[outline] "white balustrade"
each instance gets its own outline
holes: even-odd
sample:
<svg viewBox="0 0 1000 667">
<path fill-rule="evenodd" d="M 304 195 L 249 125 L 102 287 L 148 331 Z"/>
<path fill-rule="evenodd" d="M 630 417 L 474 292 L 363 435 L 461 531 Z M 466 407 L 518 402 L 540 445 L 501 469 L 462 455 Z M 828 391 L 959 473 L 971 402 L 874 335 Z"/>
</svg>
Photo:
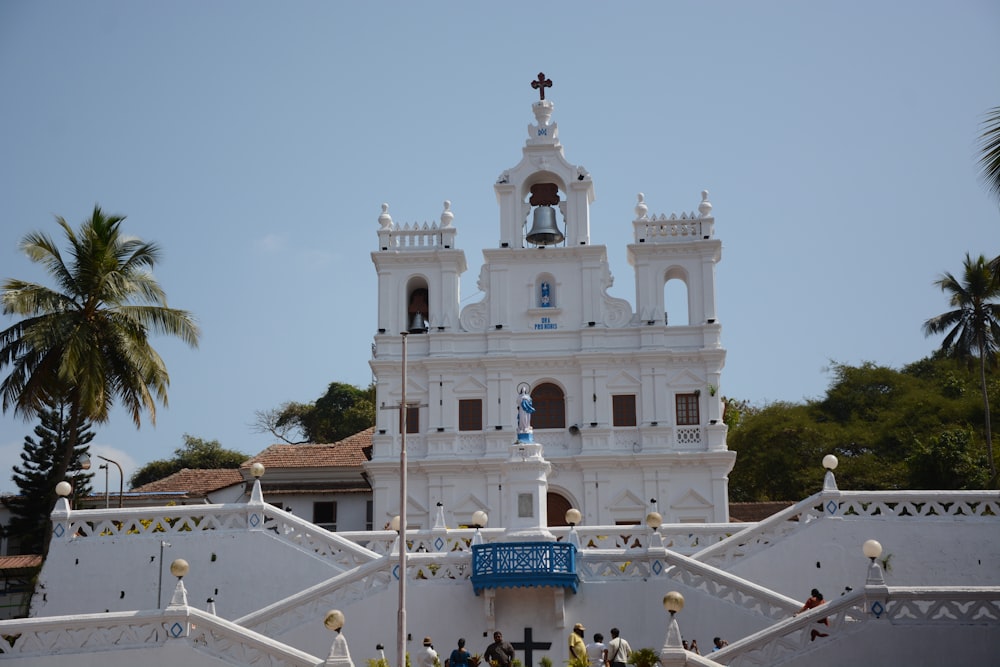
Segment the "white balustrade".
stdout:
<svg viewBox="0 0 1000 667">
<path fill-rule="evenodd" d="M 240 645 L 242 664 L 295 667 L 313 667 L 324 664 L 324 660 L 288 646 L 209 613 L 188 607 L 174 607 L 162 610 L 60 616 L 3 621 L 0 625 L 5 641 L 0 642 L 0 660 L 48 656 L 55 654 L 90 654 L 110 650 L 139 649 L 185 637 L 197 651 L 214 656 L 231 656 L 233 645 Z"/>
<path fill-rule="evenodd" d="M 58 548 L 61 543 L 73 540 L 165 540 L 172 536 L 207 531 L 240 533 L 251 529 L 247 511 L 248 503 L 155 507 L 124 509 L 74 510 L 67 518 L 54 517 L 53 548 Z M 281 541 L 344 569 L 349 569 L 378 558 L 378 554 L 274 506 L 263 504 L 263 530 L 272 532 Z"/>
<path fill-rule="evenodd" d="M 877 518 L 907 521 L 918 519 L 922 521 L 933 520 L 954 521 L 958 519 L 992 522 L 1000 521 L 1000 492 L 994 491 L 829 491 L 816 494 L 760 522 L 700 551 L 693 556 L 696 560 L 722 568 L 727 568 L 737 560 L 771 546 L 784 536 L 806 528 L 810 522 L 828 517 L 837 517 L 842 520 Z"/>
</svg>

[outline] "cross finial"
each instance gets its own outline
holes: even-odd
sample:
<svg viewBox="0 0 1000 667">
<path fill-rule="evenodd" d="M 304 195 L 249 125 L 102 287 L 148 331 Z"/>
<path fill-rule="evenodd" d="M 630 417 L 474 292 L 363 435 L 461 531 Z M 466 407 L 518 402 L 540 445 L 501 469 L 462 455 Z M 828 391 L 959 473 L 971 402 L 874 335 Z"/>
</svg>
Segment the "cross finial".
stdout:
<svg viewBox="0 0 1000 667">
<path fill-rule="evenodd" d="M 532 88 L 539 90 L 541 100 L 545 100 L 545 88 L 552 87 L 553 83 L 550 79 L 546 79 L 544 73 L 540 72 L 538 75 L 537 80 L 533 80 L 531 83 Z"/>
</svg>

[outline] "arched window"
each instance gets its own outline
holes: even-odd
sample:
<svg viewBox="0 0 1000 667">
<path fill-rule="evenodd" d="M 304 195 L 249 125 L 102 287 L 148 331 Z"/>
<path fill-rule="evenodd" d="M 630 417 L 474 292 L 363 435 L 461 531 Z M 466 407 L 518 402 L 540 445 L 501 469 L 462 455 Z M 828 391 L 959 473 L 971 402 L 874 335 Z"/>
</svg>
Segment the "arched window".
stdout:
<svg viewBox="0 0 1000 667">
<path fill-rule="evenodd" d="M 664 325 L 685 326 L 689 324 L 690 301 L 689 287 L 686 272 L 674 266 L 666 272 L 664 288 Z"/>
<path fill-rule="evenodd" d="M 563 391 L 557 385 L 550 383 L 541 383 L 530 393 L 535 411 L 531 416 L 531 425 L 533 429 L 542 429 L 565 428 L 565 401 Z"/>
</svg>

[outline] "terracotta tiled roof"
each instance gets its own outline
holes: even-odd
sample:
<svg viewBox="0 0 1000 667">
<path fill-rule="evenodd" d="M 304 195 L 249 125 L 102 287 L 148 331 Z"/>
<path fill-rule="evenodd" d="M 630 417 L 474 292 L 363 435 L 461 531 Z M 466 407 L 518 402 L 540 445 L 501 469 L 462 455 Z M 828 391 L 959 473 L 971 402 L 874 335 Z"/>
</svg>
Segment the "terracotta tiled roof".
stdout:
<svg viewBox="0 0 1000 667">
<path fill-rule="evenodd" d="M 371 447 L 372 436 L 374 431 L 372 427 L 335 443 L 329 444 L 303 444 L 299 445 L 277 444 L 271 446 L 241 465 L 241 470 L 249 469 L 253 463 L 261 463 L 267 468 L 312 468 L 361 466 L 367 460 L 365 450 Z"/>
<path fill-rule="evenodd" d="M 27 569 L 37 567 L 41 565 L 42 561 L 42 556 L 37 554 L 30 554 L 26 555 L 0 556 L 0 570 L 5 571 Z"/>
<path fill-rule="evenodd" d="M 784 509 L 795 503 L 788 501 L 770 501 L 768 502 L 731 502 L 729 505 L 730 520 L 736 522 L 759 522 Z"/>
<path fill-rule="evenodd" d="M 185 468 L 162 479 L 143 485 L 132 490 L 134 492 L 149 493 L 186 492 L 191 495 L 205 495 L 223 488 L 243 483 L 244 479 L 238 469 L 191 469 Z"/>
</svg>

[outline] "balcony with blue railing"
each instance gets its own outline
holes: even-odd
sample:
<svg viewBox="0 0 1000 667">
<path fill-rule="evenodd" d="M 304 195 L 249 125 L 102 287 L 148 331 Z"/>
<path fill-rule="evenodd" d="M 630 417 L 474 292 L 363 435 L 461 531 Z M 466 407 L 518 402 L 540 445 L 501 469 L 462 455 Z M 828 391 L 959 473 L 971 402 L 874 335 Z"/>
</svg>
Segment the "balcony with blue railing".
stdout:
<svg viewBox="0 0 1000 667">
<path fill-rule="evenodd" d="M 472 573 L 471 580 L 476 594 L 487 588 L 540 587 L 552 587 L 569 588 L 575 593 L 579 584 L 575 559 L 576 548 L 572 544 L 556 542 L 502 542 L 498 543 L 477 544 L 472 546 Z"/>
</svg>

